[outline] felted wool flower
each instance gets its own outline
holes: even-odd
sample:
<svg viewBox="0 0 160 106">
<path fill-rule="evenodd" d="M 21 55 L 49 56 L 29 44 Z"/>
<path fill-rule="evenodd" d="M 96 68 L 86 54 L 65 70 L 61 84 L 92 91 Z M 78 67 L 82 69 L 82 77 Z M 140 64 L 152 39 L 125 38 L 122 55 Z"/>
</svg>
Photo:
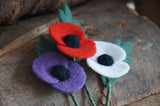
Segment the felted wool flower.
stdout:
<svg viewBox="0 0 160 106">
<path fill-rule="evenodd" d="M 99 73 L 99 74 L 109 78 L 116 78 L 120 77 L 124 75 L 129 72 L 130 66 L 126 63 L 122 61 L 126 58 L 126 52 L 120 47 L 115 44 L 107 42 L 101 41 L 95 41 L 96 45 L 97 51 L 95 55 L 95 56 L 88 58 L 86 61 L 89 67 L 91 67 L 95 72 Z"/>
<path fill-rule="evenodd" d="M 71 23 L 63 22 L 61 22 L 50 26 L 49 31 L 51 35 L 51 36 L 57 43 L 57 48 L 62 52 L 67 55 L 71 57 L 82 59 L 94 56 L 95 52 L 96 54 L 96 49 L 94 41 L 90 39 L 86 39 L 85 36 L 85 34 L 83 30 L 76 25 Z"/>
<path fill-rule="evenodd" d="M 77 92 L 79 90 L 84 86 L 86 79 L 86 74 L 81 66 L 74 62 L 66 60 L 64 57 L 56 52 L 46 52 L 46 53 L 41 55 L 41 56 L 34 60 L 32 67 L 33 71 L 36 75 L 38 77 L 49 84 L 51 84 L 52 87 L 64 93 L 70 94 L 71 93 Z"/>
</svg>

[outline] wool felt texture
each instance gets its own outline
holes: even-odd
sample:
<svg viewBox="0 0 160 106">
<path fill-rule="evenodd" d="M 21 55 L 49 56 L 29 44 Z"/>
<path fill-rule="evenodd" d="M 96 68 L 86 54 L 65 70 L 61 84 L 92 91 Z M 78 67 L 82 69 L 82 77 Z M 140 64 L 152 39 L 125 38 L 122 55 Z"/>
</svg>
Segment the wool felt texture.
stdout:
<svg viewBox="0 0 160 106">
<path fill-rule="evenodd" d="M 68 22 L 78 24 L 77 20 L 73 21 L 72 17 L 72 13 L 71 13 L 70 9 L 67 4 L 64 4 L 63 9 L 64 10 L 59 9 L 58 12 L 60 21 L 63 22 Z"/>
<path fill-rule="evenodd" d="M 101 64 L 107 66 L 111 66 L 114 62 L 113 58 L 110 56 L 106 54 L 102 54 L 104 55 L 99 56 L 97 60 L 99 64 Z"/>
<path fill-rule="evenodd" d="M 132 60 L 131 56 L 130 58 L 129 55 L 132 49 L 132 43 L 129 41 L 122 43 L 121 40 L 118 39 L 113 43 L 119 46 L 124 49 L 127 55 L 128 56 L 124 59 L 126 60 L 122 60 L 125 62 L 129 64 L 131 64 Z M 107 83 L 110 79 L 111 85 L 111 86 L 120 78 L 108 78 L 101 75 L 101 78 L 104 85 L 106 86 Z"/>
<path fill-rule="evenodd" d="M 67 45 L 68 46 L 72 48 L 79 48 L 80 44 L 80 42 L 77 36 L 75 35 L 69 35 L 65 37 L 64 40 L 64 41 Z"/>
<path fill-rule="evenodd" d="M 46 52 L 57 51 L 58 53 L 58 50 L 56 46 L 56 41 L 55 43 L 53 39 L 50 43 L 43 35 L 40 35 L 39 42 L 39 43 L 40 44 L 36 45 L 36 49 L 39 56 L 45 53 Z"/>
<path fill-rule="evenodd" d="M 97 51 L 95 55 L 95 56 L 88 58 L 86 61 L 89 67 L 93 68 L 91 69 L 93 70 L 101 75 L 105 76 L 103 77 L 113 78 L 117 78 L 122 76 L 128 73 L 128 72 L 130 68 L 130 66 L 126 63 L 122 61 L 126 58 L 126 52 L 120 47 L 112 43 L 101 41 L 95 41 L 96 45 Z M 106 66 L 102 65 L 97 62 L 98 57 L 102 55 L 102 54 L 106 54 L 111 56 L 113 58 L 114 62 L 115 63 L 111 66 Z"/>
<path fill-rule="evenodd" d="M 132 63 L 132 59 L 129 55 L 132 49 L 132 43 L 129 41 L 122 43 L 121 40 L 120 41 L 119 39 L 114 42 L 114 43 L 124 49 L 127 55 L 125 59 L 124 58 L 124 62 L 129 63 L 127 64 L 131 64 Z"/>
<path fill-rule="evenodd" d="M 49 84 L 51 84 L 51 86 L 61 92 L 66 93 L 68 94 L 77 92 L 79 90 L 84 86 L 86 79 L 86 74 L 81 66 L 74 62 L 66 60 L 63 56 L 56 52 L 45 52 L 47 53 L 43 54 L 36 59 L 34 61 L 32 67 L 33 71 L 36 75 L 38 77 L 42 80 L 48 83 Z M 70 74 L 70 78 L 69 79 L 65 81 L 61 81 L 51 75 L 52 67 L 59 65 L 64 66 L 68 71 L 69 69 Z"/>
<path fill-rule="evenodd" d="M 70 74 L 69 70 L 64 67 L 65 66 L 58 65 L 56 66 L 54 66 L 51 71 L 51 75 L 61 81 L 64 81 L 70 78 Z"/>
<path fill-rule="evenodd" d="M 76 25 L 71 23 L 61 22 L 62 23 L 58 23 L 50 26 L 49 31 L 51 36 L 57 43 L 57 47 L 60 51 L 69 56 L 75 58 L 83 59 L 94 56 L 95 52 L 96 54 L 96 49 L 94 41 L 90 39 L 86 39 L 85 36 L 85 34 L 83 30 Z M 80 43 L 80 47 L 78 48 L 72 48 L 68 46 L 67 45 L 64 41 L 64 38 L 68 35 L 76 35 L 79 39 Z"/>
</svg>

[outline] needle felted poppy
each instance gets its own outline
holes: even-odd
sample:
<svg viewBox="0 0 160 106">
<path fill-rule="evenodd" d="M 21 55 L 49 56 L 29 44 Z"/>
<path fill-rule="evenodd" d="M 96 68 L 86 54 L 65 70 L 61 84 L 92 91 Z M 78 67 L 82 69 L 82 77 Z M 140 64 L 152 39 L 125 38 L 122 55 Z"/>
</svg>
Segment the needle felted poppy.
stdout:
<svg viewBox="0 0 160 106">
<path fill-rule="evenodd" d="M 46 53 L 41 55 L 41 56 L 34 60 L 32 67 L 33 71 L 36 75 L 38 77 L 42 80 L 46 82 L 52 86 L 54 88 L 61 92 L 69 94 L 72 93 L 76 92 L 81 89 L 84 85 L 86 80 L 86 74 L 81 66 L 74 62 L 66 60 L 63 56 L 56 52 L 46 52 Z"/>
<path fill-rule="evenodd" d="M 85 32 L 80 28 L 76 25 L 71 23 L 63 22 L 61 22 L 50 26 L 49 31 L 51 35 L 51 36 L 57 43 L 57 48 L 62 52 L 67 55 L 71 57 L 76 58 L 82 59 L 94 56 L 95 52 L 96 54 L 96 49 L 94 41 L 90 39 L 86 39 L 85 36 Z"/>
<path fill-rule="evenodd" d="M 101 41 L 95 41 L 96 45 L 97 51 L 95 55 L 95 56 L 88 58 L 86 61 L 89 67 L 90 67 L 96 72 L 106 77 L 111 78 L 116 78 L 120 77 L 124 75 L 129 72 L 130 66 L 126 63 L 122 61 L 126 58 L 126 52 L 120 47 L 115 44 L 107 42 Z"/>
</svg>

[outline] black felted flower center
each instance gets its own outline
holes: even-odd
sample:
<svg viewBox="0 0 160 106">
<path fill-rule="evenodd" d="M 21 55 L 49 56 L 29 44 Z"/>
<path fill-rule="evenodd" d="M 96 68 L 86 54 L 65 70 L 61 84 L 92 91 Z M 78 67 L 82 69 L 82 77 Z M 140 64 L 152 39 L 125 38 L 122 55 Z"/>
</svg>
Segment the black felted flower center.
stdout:
<svg viewBox="0 0 160 106">
<path fill-rule="evenodd" d="M 99 62 L 97 63 L 107 66 L 111 66 L 114 62 L 113 58 L 110 56 L 106 54 L 102 54 L 104 55 L 99 56 L 97 61 Z"/>
<path fill-rule="evenodd" d="M 64 81 L 70 78 L 70 74 L 69 70 L 67 70 L 64 66 L 58 65 L 56 66 L 54 66 L 51 71 L 51 75 L 61 81 Z"/>
<path fill-rule="evenodd" d="M 79 48 L 80 47 L 80 43 L 79 38 L 75 35 L 67 35 L 64 39 L 64 41 L 67 45 L 68 46 L 72 48 Z"/>
</svg>

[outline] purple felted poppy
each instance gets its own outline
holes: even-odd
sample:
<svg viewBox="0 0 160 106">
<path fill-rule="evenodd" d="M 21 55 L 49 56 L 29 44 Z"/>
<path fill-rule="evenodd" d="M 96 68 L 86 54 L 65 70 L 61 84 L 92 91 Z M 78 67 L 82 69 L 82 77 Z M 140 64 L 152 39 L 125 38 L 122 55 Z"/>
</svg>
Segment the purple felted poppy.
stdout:
<svg viewBox="0 0 160 106">
<path fill-rule="evenodd" d="M 51 84 L 52 87 L 64 93 L 70 94 L 71 93 L 77 92 L 79 90 L 84 86 L 86 79 L 86 74 L 81 66 L 74 62 L 66 60 L 63 56 L 56 52 L 48 52 L 35 59 L 32 66 L 33 71 L 37 76 L 38 77 L 44 81 L 50 84 Z"/>
</svg>

